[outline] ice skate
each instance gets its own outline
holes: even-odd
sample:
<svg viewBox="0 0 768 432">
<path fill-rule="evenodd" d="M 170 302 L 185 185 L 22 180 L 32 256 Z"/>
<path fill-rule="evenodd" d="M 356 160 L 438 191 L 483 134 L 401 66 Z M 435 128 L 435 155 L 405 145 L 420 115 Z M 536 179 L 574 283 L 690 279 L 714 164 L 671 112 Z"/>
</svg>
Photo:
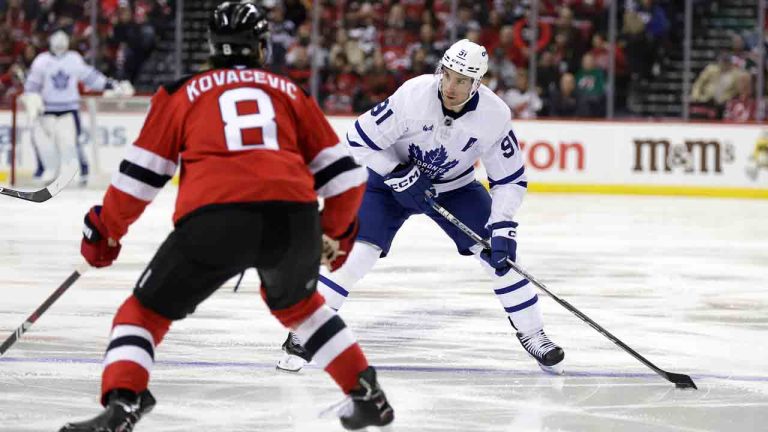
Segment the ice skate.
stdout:
<svg viewBox="0 0 768 432">
<path fill-rule="evenodd" d="M 394 412 L 387 399 L 384 393 L 377 382 L 375 369 L 369 366 L 368 368 L 361 372 L 358 376 L 359 389 L 352 391 L 349 396 L 348 403 L 339 411 L 339 415 L 342 426 L 348 430 L 359 430 L 369 426 L 386 427 L 394 420 Z"/>
<path fill-rule="evenodd" d="M 301 344 L 297 336 L 293 332 L 289 332 L 287 339 L 282 346 L 283 356 L 278 362 L 276 366 L 277 369 L 289 372 L 299 372 L 307 363 L 311 361 L 311 356 Z"/>
<path fill-rule="evenodd" d="M 517 337 L 524 348 L 529 354 L 537 360 L 541 369 L 548 373 L 560 375 L 564 372 L 563 367 L 564 351 L 549 339 L 542 328 L 541 329 L 527 335 L 517 332 Z"/>
<path fill-rule="evenodd" d="M 61 428 L 59 432 L 131 432 L 136 424 L 144 414 L 149 413 L 157 402 L 150 392 L 147 390 L 137 396 L 131 397 L 115 391 L 111 392 L 108 398 L 108 402 L 103 412 L 92 419 L 81 422 L 73 423 L 68 423 Z"/>
</svg>

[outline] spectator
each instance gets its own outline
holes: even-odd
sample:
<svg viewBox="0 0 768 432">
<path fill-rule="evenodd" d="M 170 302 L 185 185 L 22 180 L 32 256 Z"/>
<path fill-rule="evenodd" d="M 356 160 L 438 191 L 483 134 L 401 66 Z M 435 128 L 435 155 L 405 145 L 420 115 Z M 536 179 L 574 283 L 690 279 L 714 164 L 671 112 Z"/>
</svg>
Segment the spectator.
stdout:
<svg viewBox="0 0 768 432">
<path fill-rule="evenodd" d="M 739 75 L 747 73 L 733 66 L 730 60 L 730 55 L 726 52 L 721 52 L 718 57 L 717 62 L 707 65 L 694 82 L 692 89 L 692 101 L 698 103 L 714 104 L 716 106 L 722 106 L 730 99 L 736 96 L 738 92 L 737 81 Z"/>
<path fill-rule="evenodd" d="M 331 59 L 335 58 L 338 55 L 343 54 L 345 57 L 347 62 L 355 72 L 361 75 L 364 73 L 366 66 L 366 61 L 365 54 L 358 41 L 350 38 L 349 38 L 346 28 L 340 27 L 336 33 L 336 38 L 334 43 L 331 47 L 329 55 Z"/>
<path fill-rule="evenodd" d="M 377 47 L 378 43 L 378 32 L 375 23 L 375 17 L 373 7 L 368 3 L 363 4 L 362 6 L 355 2 L 349 4 L 350 9 L 345 17 L 348 21 L 346 27 L 348 29 L 350 38 L 357 40 L 366 55 L 371 55 Z"/>
<path fill-rule="evenodd" d="M 595 60 L 591 54 L 587 53 L 582 57 L 582 66 L 575 76 L 577 90 L 583 110 L 582 115 L 590 117 L 601 117 L 605 115 L 605 72 L 596 67 Z"/>
<path fill-rule="evenodd" d="M 579 102 L 577 98 L 575 79 L 574 75 L 570 73 L 565 73 L 561 76 L 559 88 L 552 94 L 549 103 L 549 115 L 556 117 L 572 117 L 580 114 Z"/>
<path fill-rule="evenodd" d="M 480 38 L 480 44 L 486 47 L 494 46 L 498 44 L 500 31 L 502 24 L 501 19 L 501 15 L 497 9 L 494 9 L 489 12 L 487 25 L 482 26 Z"/>
<path fill-rule="evenodd" d="M 271 45 L 272 43 L 270 68 L 276 72 L 281 73 L 286 65 L 286 57 L 288 50 L 295 42 L 296 27 L 294 22 L 285 18 L 285 7 L 281 4 L 279 4 L 270 11 L 270 21 Z"/>
<path fill-rule="evenodd" d="M 509 25 L 503 25 L 499 35 L 499 40 L 497 44 L 486 47 L 487 50 L 492 57 L 496 57 L 500 60 L 502 58 L 511 62 L 517 67 L 525 67 L 527 59 L 527 48 L 523 49 L 515 43 L 515 30 L 513 26 Z"/>
<path fill-rule="evenodd" d="M 537 90 L 543 100 L 547 100 L 552 92 L 557 88 L 560 74 L 556 64 L 554 55 L 549 51 L 544 51 L 539 58 L 539 63 L 536 75 L 537 81 Z"/>
<path fill-rule="evenodd" d="M 310 86 L 311 70 L 308 49 L 304 44 L 297 44 L 292 48 L 287 57 L 288 63 L 286 71 L 287 76 L 308 93 L 311 91 Z"/>
<path fill-rule="evenodd" d="M 331 64 L 324 85 L 324 92 L 326 96 L 324 97 L 321 105 L 326 113 L 346 114 L 350 114 L 354 113 L 354 98 L 359 91 L 359 78 L 348 61 L 346 55 L 342 52 L 331 57 Z"/>
<path fill-rule="evenodd" d="M 737 81 L 738 95 L 732 99 L 728 100 L 725 106 L 723 118 L 728 121 L 741 122 L 754 121 L 756 117 L 756 102 L 753 96 L 753 87 L 752 78 L 749 74 L 745 73 L 738 76 Z"/>
<path fill-rule="evenodd" d="M 133 12 L 129 6 L 121 6 L 118 10 L 118 20 L 114 27 L 112 37 L 112 42 L 118 46 L 117 69 L 116 78 L 122 80 L 135 81 L 146 59 L 149 55 L 154 46 L 154 40 L 155 34 L 153 28 L 146 23 L 144 13 L 138 23 L 134 18 Z"/>
<path fill-rule="evenodd" d="M 531 119 L 537 117 L 537 112 L 541 110 L 542 106 L 542 101 L 534 88 L 529 90 L 528 79 L 528 75 L 526 70 L 520 69 L 515 79 L 515 86 L 503 94 L 502 98 L 512 111 L 513 117 L 523 119 Z"/>
<path fill-rule="evenodd" d="M 362 91 L 355 102 L 355 112 L 361 112 L 366 111 L 376 104 L 381 102 L 396 90 L 397 86 L 395 78 L 387 67 L 383 56 L 381 52 L 377 50 L 374 54 L 372 67 L 365 75 L 362 80 Z"/>
<path fill-rule="evenodd" d="M 405 29 L 405 10 L 401 4 L 395 3 L 390 9 L 386 25 L 381 31 L 379 45 L 388 67 L 393 70 L 402 71 L 406 69 L 408 64 L 408 55 L 406 51 L 409 44 L 413 42 L 412 35 Z"/>
<path fill-rule="evenodd" d="M 435 41 L 435 31 L 432 25 L 426 23 L 421 25 L 419 32 L 419 40 L 411 45 L 409 48 L 409 52 L 412 57 L 415 50 L 423 49 L 425 53 L 425 62 L 431 64 L 434 68 L 437 65 L 443 53 L 447 47 L 445 41 Z"/>
<path fill-rule="evenodd" d="M 568 72 L 574 73 L 578 68 L 580 58 L 580 52 L 572 39 L 572 32 L 562 31 L 557 31 L 554 38 L 554 43 L 549 50 L 553 53 L 558 68 L 561 73 Z"/>
<path fill-rule="evenodd" d="M 404 75 L 402 81 L 421 75 L 426 74 L 434 73 L 436 63 L 427 62 L 427 56 L 426 51 L 422 48 L 418 48 L 411 54 L 409 67 L 407 71 Z"/>
</svg>

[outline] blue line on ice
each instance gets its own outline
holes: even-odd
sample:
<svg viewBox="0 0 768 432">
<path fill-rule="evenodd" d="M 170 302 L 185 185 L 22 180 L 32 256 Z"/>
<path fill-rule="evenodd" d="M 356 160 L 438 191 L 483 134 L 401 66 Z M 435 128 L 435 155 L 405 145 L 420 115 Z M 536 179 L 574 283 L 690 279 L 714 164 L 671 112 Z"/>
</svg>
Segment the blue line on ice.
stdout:
<svg viewBox="0 0 768 432">
<path fill-rule="evenodd" d="M 492 375 L 540 376 L 542 372 L 538 370 L 524 370 L 465 367 L 452 367 L 387 365 L 377 364 L 376 368 L 383 371 L 404 372 L 475 374 Z M 156 366 L 161 367 L 166 366 L 188 368 L 240 368 L 275 369 L 274 363 L 245 362 L 186 361 L 166 361 L 156 361 Z M 94 358 L 38 357 L 23 358 L 7 357 L 0 359 L 0 363 L 65 363 L 88 364 L 100 364 L 103 360 Z M 594 372 L 582 371 L 567 371 L 565 377 L 596 377 L 619 378 L 635 378 L 658 377 L 655 373 Z M 720 379 L 732 381 L 753 382 L 768 382 L 768 376 L 742 376 L 718 374 L 709 374 L 704 373 L 690 375 L 694 379 Z M 311 364 L 309 368 L 315 368 Z"/>
</svg>

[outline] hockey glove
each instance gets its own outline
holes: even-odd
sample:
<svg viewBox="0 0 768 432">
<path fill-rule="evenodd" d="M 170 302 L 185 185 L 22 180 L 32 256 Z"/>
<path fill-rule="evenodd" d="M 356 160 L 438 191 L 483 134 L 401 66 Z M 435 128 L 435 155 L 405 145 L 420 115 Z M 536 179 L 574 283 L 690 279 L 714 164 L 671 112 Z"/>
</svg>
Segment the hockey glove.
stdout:
<svg viewBox="0 0 768 432">
<path fill-rule="evenodd" d="M 94 267 L 105 267 L 111 265 L 118 256 L 121 248 L 120 243 L 110 238 L 106 227 L 100 217 L 102 206 L 97 205 L 91 208 L 84 218 L 83 237 L 81 244 L 81 254 L 90 265 Z"/>
<path fill-rule="evenodd" d="M 492 236 L 490 242 L 491 246 L 490 250 L 486 249 L 481 252 L 481 256 L 490 266 L 494 268 L 497 276 L 504 276 L 511 268 L 506 259 L 516 262 L 516 251 L 517 247 L 516 236 L 516 227 L 519 225 L 515 222 L 509 221 L 507 222 L 498 222 L 491 225 Z"/>
<path fill-rule="evenodd" d="M 359 230 L 358 218 L 356 217 L 346 231 L 339 237 L 335 239 L 323 233 L 323 248 L 321 260 L 321 264 L 326 266 L 330 271 L 334 271 L 341 267 L 345 262 L 353 246 Z"/>
<path fill-rule="evenodd" d="M 385 178 L 384 183 L 388 185 L 392 190 L 395 198 L 401 206 L 410 210 L 424 212 L 431 207 L 425 200 L 425 192 L 429 191 L 434 195 L 436 195 L 434 188 L 429 178 L 413 163 L 399 165 L 389 174 Z"/>
</svg>

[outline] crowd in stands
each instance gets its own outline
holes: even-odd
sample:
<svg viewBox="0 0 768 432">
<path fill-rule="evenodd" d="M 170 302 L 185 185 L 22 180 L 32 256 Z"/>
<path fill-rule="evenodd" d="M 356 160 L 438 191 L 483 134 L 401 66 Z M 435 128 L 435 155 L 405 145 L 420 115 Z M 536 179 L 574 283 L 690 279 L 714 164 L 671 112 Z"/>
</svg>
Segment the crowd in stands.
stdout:
<svg viewBox="0 0 768 432">
<path fill-rule="evenodd" d="M 318 58 L 323 70 L 319 94 L 320 103 L 327 112 L 352 113 L 363 111 L 413 76 L 433 72 L 454 31 L 457 39 L 466 38 L 486 46 L 491 64 L 484 82 L 508 103 L 517 117 L 558 116 L 600 117 L 605 115 L 606 72 L 608 65 L 609 47 L 606 41 L 607 23 L 607 0 L 540 0 L 538 40 L 533 48 L 527 42 L 529 2 L 520 0 L 460 1 L 455 21 L 451 21 L 451 2 L 443 0 L 422 1 L 410 0 L 373 2 L 349 0 L 323 2 L 320 52 L 315 56 L 309 43 L 311 28 L 307 12 L 288 17 L 285 12 L 289 8 L 278 5 L 273 12 L 273 21 L 277 23 L 279 47 L 274 50 L 275 67 L 308 87 L 310 58 Z M 631 79 L 639 79 L 652 72 L 652 66 L 661 57 L 671 27 L 665 8 L 670 2 L 662 0 L 628 2 L 622 43 L 615 51 L 618 86 L 627 86 Z M 528 88 L 528 70 L 531 51 L 536 50 L 538 61 L 535 88 Z M 632 68 L 634 62 L 644 66 Z"/>
<path fill-rule="evenodd" d="M 693 84 L 691 96 L 691 118 L 702 119 L 708 120 L 717 119 L 739 122 L 755 120 L 757 107 L 754 91 L 758 63 L 753 51 L 746 49 L 746 40 L 750 35 L 741 35 L 734 33 L 731 37 L 731 47 L 720 52 L 715 62 L 708 64 L 700 73 Z"/>
<path fill-rule="evenodd" d="M 539 0 L 538 41 L 530 47 L 527 41 L 530 0 L 459 0 L 456 18 L 452 19 L 451 0 L 263 0 L 271 8 L 272 36 L 272 70 L 286 74 L 309 91 L 313 60 L 320 71 L 318 100 L 327 114 L 349 114 L 363 112 L 393 92 L 404 81 L 420 74 L 433 73 L 452 37 L 469 39 L 485 46 L 489 54 L 489 70 L 483 82 L 509 104 L 515 117 L 605 117 L 610 47 L 607 41 L 609 0 Z M 615 109 L 618 115 L 632 115 L 627 102 L 644 90 L 639 84 L 658 77 L 671 46 L 681 45 L 683 2 L 672 0 L 613 0 L 619 2 L 618 42 L 613 52 L 615 59 Z M 74 47 L 88 58 L 94 54 L 90 49 L 90 1 L 66 0 L 0 0 L 0 94 L 6 98 L 18 87 L 33 57 L 46 47 L 46 35 L 53 29 L 65 27 L 72 32 Z M 135 80 L 153 46 L 156 28 L 169 25 L 173 7 L 172 0 L 99 0 L 102 11 L 97 31 L 101 41 L 97 64 L 102 71 L 119 79 Z M 719 55 L 719 60 L 703 70 L 693 86 L 691 113 L 693 117 L 742 121 L 755 119 L 754 78 L 756 68 L 754 35 L 733 35 L 732 49 Z M 312 4 L 320 4 L 319 46 L 312 45 Z M 535 87 L 529 86 L 531 52 L 536 52 Z M 704 0 L 694 0 L 698 8 L 709 3 Z"/>
<path fill-rule="evenodd" d="M 98 68 L 107 75 L 116 79 L 134 81 L 140 72 L 142 66 L 154 47 L 156 29 L 171 25 L 173 8 L 170 0 L 0 0 L 0 106 L 8 106 L 10 99 L 23 90 L 23 83 L 28 70 L 37 54 L 48 49 L 48 35 L 59 28 L 67 31 L 71 38 L 71 48 L 81 53 L 87 62 L 95 62 Z M 98 1 L 99 14 L 96 29 L 91 24 L 92 1 Z M 91 49 L 91 35 L 96 32 L 99 43 L 97 52 Z"/>
</svg>

